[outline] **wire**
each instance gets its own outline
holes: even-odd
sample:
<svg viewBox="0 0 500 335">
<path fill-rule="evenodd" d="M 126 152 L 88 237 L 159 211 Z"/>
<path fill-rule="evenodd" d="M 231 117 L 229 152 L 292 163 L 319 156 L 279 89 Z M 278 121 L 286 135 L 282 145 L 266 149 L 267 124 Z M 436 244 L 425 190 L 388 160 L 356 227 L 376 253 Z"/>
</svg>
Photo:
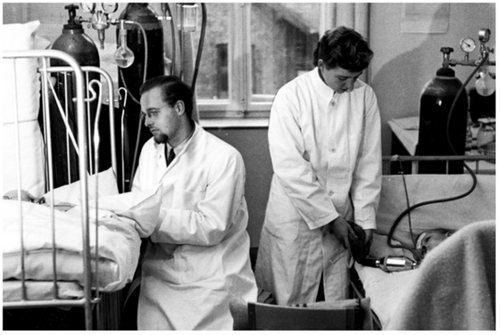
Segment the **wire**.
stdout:
<svg viewBox="0 0 500 335">
<path fill-rule="evenodd" d="M 405 195 L 407 206 L 407 208 L 410 207 L 409 195 L 408 192 L 405 175 L 404 176 L 404 171 L 402 163 L 403 162 L 399 159 L 398 159 L 400 166 L 402 177 L 404 187 Z M 416 242 L 413 236 L 413 232 L 410 213 L 408 213 L 408 221 L 410 236 L 414 247 L 416 250 Z"/>
</svg>

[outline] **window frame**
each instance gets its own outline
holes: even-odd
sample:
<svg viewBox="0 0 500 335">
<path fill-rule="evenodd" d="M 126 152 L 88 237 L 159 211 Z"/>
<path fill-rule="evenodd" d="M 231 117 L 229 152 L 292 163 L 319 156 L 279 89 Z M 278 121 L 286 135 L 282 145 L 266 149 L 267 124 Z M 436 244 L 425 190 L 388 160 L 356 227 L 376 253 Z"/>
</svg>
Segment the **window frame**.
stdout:
<svg viewBox="0 0 500 335">
<path fill-rule="evenodd" d="M 245 126 L 267 126 L 274 95 L 264 94 L 253 94 L 251 90 L 252 85 L 251 30 L 251 3 L 232 3 L 228 26 L 235 29 L 229 29 L 228 50 L 228 99 L 215 100 L 205 99 L 197 99 L 200 121 L 208 125 L 215 125 L 219 119 L 221 124 L 227 124 L 232 127 L 240 125 Z M 318 31 L 322 32 L 327 30 L 326 22 L 330 22 L 331 27 L 334 3 L 319 3 L 320 7 Z M 246 120 L 241 123 L 237 120 Z"/>
</svg>

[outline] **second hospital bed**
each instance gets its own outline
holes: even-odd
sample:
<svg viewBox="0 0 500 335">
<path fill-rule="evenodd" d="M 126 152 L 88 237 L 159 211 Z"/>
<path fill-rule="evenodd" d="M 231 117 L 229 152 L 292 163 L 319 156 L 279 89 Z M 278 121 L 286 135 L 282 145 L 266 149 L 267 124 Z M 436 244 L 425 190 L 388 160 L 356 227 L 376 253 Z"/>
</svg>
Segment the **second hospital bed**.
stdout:
<svg viewBox="0 0 500 335">
<path fill-rule="evenodd" d="M 353 287 L 358 296 L 370 298 L 377 329 L 450 330 L 495 329 L 495 203 L 495 174 L 476 174 L 477 184 L 472 193 L 456 200 L 419 206 L 402 218 L 394 230 L 393 225 L 398 217 L 410 206 L 434 200 L 447 199 L 466 193 L 473 184 L 473 179 L 464 169 L 464 174 L 389 174 L 383 175 L 381 198 L 377 218 L 377 228 L 369 256 L 380 259 L 385 256 L 406 256 L 412 259 L 414 255 L 406 249 L 390 247 L 387 241 L 392 230 L 391 246 L 397 245 L 426 230 L 440 228 L 457 231 L 426 255 L 418 268 L 413 270 L 387 273 L 378 268 L 356 264 L 353 273 Z M 479 163 L 491 164 L 493 157 L 471 157 L 475 160 L 467 163 L 476 171 Z M 419 158 L 406 157 L 407 162 L 418 163 Z"/>
</svg>

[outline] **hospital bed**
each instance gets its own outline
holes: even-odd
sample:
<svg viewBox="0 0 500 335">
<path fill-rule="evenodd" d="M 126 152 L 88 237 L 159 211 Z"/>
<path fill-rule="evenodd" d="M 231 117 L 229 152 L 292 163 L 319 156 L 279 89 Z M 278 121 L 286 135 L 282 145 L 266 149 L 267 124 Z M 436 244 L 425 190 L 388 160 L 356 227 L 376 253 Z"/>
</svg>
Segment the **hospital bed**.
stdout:
<svg viewBox="0 0 500 335">
<path fill-rule="evenodd" d="M 119 329 L 121 305 L 121 290 L 131 282 L 138 262 L 141 241 L 137 229 L 137 222 L 147 220 L 156 214 L 158 192 L 138 195 L 120 194 L 118 190 L 114 113 L 113 108 L 114 94 L 112 82 L 107 72 L 95 67 L 82 67 L 68 54 L 54 50 L 34 50 L 29 46 L 18 50 L 4 51 L 2 61 L 3 164 L 2 235 L 3 257 L 3 294 L 4 324 L 24 312 L 32 316 L 18 319 L 27 327 L 34 321 L 31 317 L 50 309 L 59 318 L 59 312 L 78 311 L 70 315 L 82 318 L 67 325 L 73 329 Z M 68 170 L 76 170 L 76 180 L 70 172 L 64 184 L 54 187 L 55 176 L 53 167 L 64 159 Z M 68 151 L 67 156 L 53 155 L 53 132 L 65 134 Z M 71 88 L 62 96 L 54 89 L 56 76 L 65 78 L 65 85 Z M 109 98 L 109 111 L 102 111 L 100 97 L 105 90 Z M 64 125 L 62 129 L 53 129 L 54 112 L 60 116 Z M 95 123 L 90 122 L 90 106 L 96 99 Z M 50 66 L 52 58 L 68 64 L 60 67 Z M 44 320 L 51 331 L 51 325 L 65 323 L 60 320 Z M 72 123 L 67 111 L 73 106 L 76 118 Z M 109 130 L 98 131 L 100 123 L 108 124 Z M 96 72 L 100 78 L 97 82 L 88 81 Z M 71 153 L 76 153 L 76 165 L 70 161 Z M 24 37 L 29 41 L 33 35 L 31 31 Z M 103 166 L 102 161 L 109 161 L 110 166 Z M 38 117 L 43 121 L 40 128 Z M 105 145 L 109 150 L 101 150 Z"/>
<path fill-rule="evenodd" d="M 370 252 L 370 257 L 379 259 L 385 256 L 405 256 L 414 260 L 414 254 L 407 249 L 395 247 L 426 230 L 437 228 L 456 230 L 456 232 L 426 255 L 418 268 L 413 270 L 387 273 L 380 269 L 355 263 L 352 273 L 352 286 L 355 296 L 362 298 L 370 298 L 375 329 L 412 329 L 419 330 L 494 329 L 495 289 L 489 283 L 494 282 L 495 266 L 495 169 L 495 156 L 478 156 L 455 157 L 384 157 L 381 198 L 377 215 L 377 226 Z M 427 162 L 437 158 L 441 162 L 455 160 L 467 164 L 475 174 L 478 182 L 473 191 L 465 197 L 458 197 L 472 189 L 473 179 L 465 168 L 463 174 L 414 174 L 421 162 Z M 417 206 L 401 219 L 394 228 L 395 220 L 410 206 Z M 456 198 L 456 200 L 434 203 L 433 200 Z M 428 205 L 417 205 L 430 201 Z M 481 170 L 485 165 L 489 169 Z M 482 240 L 473 237 L 481 236 Z"/>
</svg>

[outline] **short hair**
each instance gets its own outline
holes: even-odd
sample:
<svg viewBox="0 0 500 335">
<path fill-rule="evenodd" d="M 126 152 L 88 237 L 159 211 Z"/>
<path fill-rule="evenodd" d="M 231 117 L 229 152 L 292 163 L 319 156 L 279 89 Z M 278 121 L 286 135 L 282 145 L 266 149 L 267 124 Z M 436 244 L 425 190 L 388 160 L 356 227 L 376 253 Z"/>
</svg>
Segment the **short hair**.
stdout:
<svg viewBox="0 0 500 335">
<path fill-rule="evenodd" d="M 367 68 L 373 56 L 373 52 L 369 47 L 367 43 L 361 35 L 353 29 L 342 26 L 332 30 L 328 30 L 319 41 L 314 52 L 314 66 L 318 66 L 318 60 L 322 59 L 327 69 L 334 68 L 338 66 L 346 70 L 353 72 L 362 71 Z"/>
<path fill-rule="evenodd" d="M 193 96 L 191 88 L 186 84 L 177 76 L 159 76 L 148 80 L 140 87 L 140 93 L 141 97 L 145 93 L 155 88 L 160 88 L 162 100 L 167 103 L 170 107 L 174 107 L 178 101 L 183 101 L 186 114 L 191 120 L 193 108 Z"/>
</svg>

